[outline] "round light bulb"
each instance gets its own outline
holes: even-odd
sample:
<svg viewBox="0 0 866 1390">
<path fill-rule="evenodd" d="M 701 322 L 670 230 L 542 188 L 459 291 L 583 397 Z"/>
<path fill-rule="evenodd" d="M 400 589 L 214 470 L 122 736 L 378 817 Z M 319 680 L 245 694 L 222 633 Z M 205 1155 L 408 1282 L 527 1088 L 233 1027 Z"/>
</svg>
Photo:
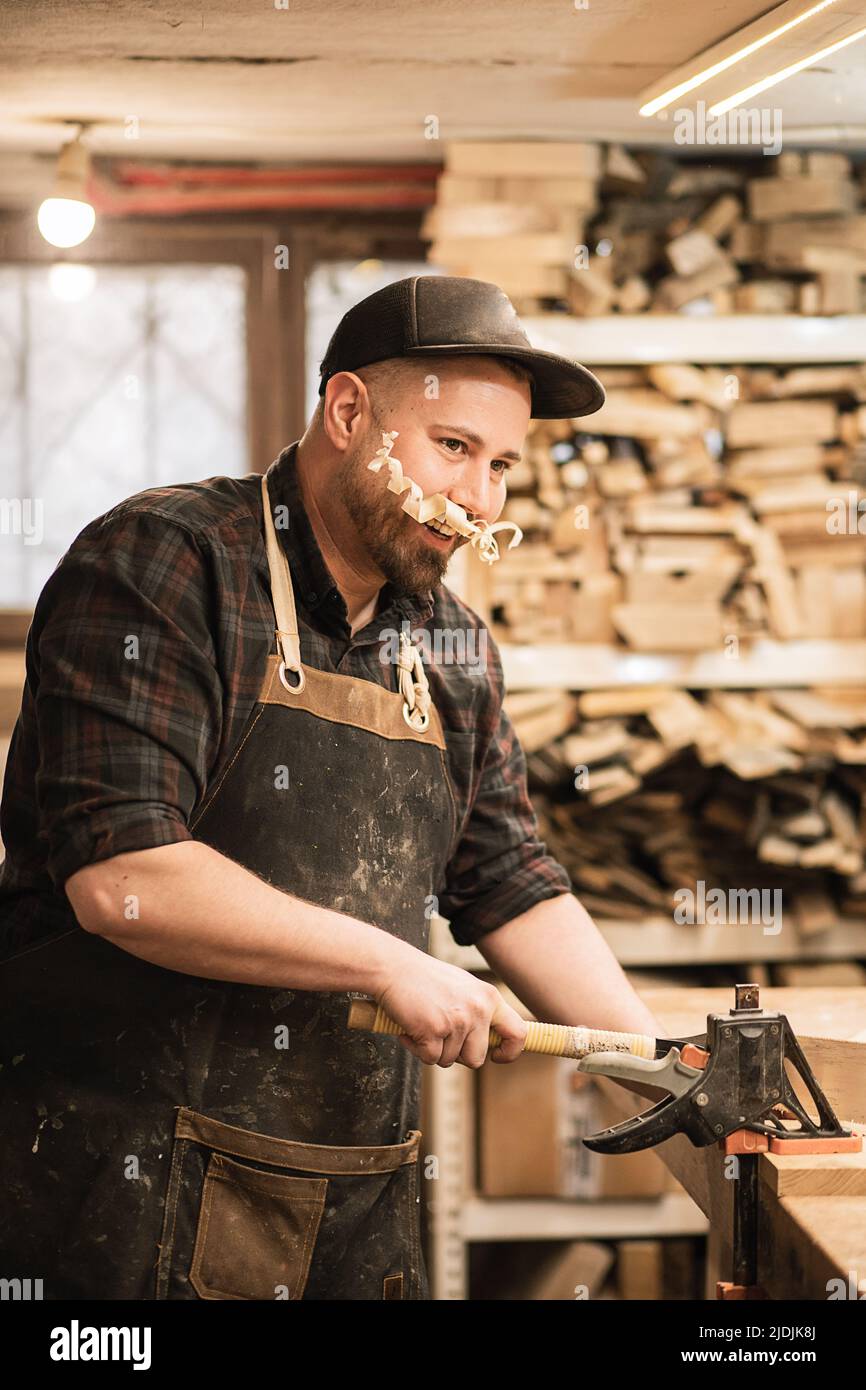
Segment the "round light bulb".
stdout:
<svg viewBox="0 0 866 1390">
<path fill-rule="evenodd" d="M 61 198 L 48 198 L 42 202 L 37 215 L 37 223 L 42 236 L 52 245 L 64 248 L 80 245 L 91 233 L 95 225 L 95 211 L 89 203 L 83 201 Z"/>
</svg>

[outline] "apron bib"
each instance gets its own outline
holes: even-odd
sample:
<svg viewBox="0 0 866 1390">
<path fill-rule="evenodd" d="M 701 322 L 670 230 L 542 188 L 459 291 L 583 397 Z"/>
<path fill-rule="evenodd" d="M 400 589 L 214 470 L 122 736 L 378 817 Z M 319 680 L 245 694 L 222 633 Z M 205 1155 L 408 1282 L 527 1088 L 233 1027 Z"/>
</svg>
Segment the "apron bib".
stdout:
<svg viewBox="0 0 866 1390">
<path fill-rule="evenodd" d="M 430 1297 L 419 1240 L 418 1164 L 421 1063 L 393 1039 L 346 1029 L 350 995 L 242 985 L 185 975 L 145 963 L 79 927 L 27 950 L 5 964 L 0 1081 L 6 1197 L 0 1210 L 0 1275 L 43 1278 L 46 1298 L 235 1299 L 414 1299 Z M 194 836 L 292 896 L 357 917 L 427 950 L 430 896 L 440 891 L 457 828 L 444 733 L 417 650 L 402 637 L 396 689 L 303 666 L 289 565 L 275 534 L 268 489 L 271 470 L 262 479 L 264 528 L 276 622 L 276 652 L 269 655 L 257 703 L 235 750 L 189 824 Z"/>
</svg>

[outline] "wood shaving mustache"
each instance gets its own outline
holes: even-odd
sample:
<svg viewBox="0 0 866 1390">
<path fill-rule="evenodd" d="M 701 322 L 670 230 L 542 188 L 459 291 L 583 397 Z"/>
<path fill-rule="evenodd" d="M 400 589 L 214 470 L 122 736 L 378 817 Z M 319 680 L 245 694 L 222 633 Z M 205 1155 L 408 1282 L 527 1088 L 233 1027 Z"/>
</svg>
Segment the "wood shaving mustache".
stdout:
<svg viewBox="0 0 866 1390">
<path fill-rule="evenodd" d="M 383 444 L 367 467 L 370 471 L 379 472 L 386 463 L 389 470 L 388 489 L 399 495 L 408 490 L 409 494 L 401 508 L 421 525 L 432 520 L 442 523 L 469 540 L 482 562 L 490 564 L 501 558 L 495 533 L 504 529 L 511 529 L 515 534 L 509 542 L 508 549 L 514 548 L 524 538 L 521 529 L 512 522 L 501 522 L 491 525 L 485 521 L 472 523 L 463 509 L 438 492 L 425 499 L 421 488 L 403 473 L 401 462 L 390 454 L 399 431 L 382 433 Z"/>
</svg>

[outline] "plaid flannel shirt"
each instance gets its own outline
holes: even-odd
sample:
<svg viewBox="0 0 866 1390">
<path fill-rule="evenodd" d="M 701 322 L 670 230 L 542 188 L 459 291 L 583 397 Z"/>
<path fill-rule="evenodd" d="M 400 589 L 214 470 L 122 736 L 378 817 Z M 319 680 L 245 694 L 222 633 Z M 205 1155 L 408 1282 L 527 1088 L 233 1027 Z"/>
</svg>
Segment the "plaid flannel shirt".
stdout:
<svg viewBox="0 0 866 1390">
<path fill-rule="evenodd" d="M 260 502 L 260 473 L 148 489 L 127 499 L 87 525 L 62 558 L 39 595 L 26 643 L 26 679 L 6 769 L 0 816 L 6 858 L 0 869 L 0 925 L 4 955 L 76 922 L 62 885 L 80 867 L 115 855 L 192 839 L 188 821 L 236 746 L 256 702 L 274 629 Z M 422 646 L 432 697 L 443 722 L 458 811 L 458 830 L 437 904 L 458 943 L 469 944 L 549 897 L 572 891 L 569 876 L 541 842 L 527 789 L 524 753 L 503 706 L 503 675 L 498 649 L 483 620 L 444 585 L 417 595 L 384 586 L 375 618 L 352 636 L 345 603 L 328 570 L 303 504 L 295 466 L 296 442 L 281 452 L 272 485 L 273 505 L 286 504 L 289 526 L 276 532 L 289 555 L 304 663 L 397 689 L 396 667 L 382 656 L 382 632 L 427 632 Z"/>
</svg>

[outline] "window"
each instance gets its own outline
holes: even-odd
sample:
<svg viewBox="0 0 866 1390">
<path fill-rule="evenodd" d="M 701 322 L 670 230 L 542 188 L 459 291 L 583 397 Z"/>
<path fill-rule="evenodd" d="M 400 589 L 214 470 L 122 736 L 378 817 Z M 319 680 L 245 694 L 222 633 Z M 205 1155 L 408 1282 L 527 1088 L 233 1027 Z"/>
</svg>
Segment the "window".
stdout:
<svg viewBox="0 0 866 1390">
<path fill-rule="evenodd" d="M 90 265 L 63 262 L 42 266 L 0 266 L 0 607 L 32 608 L 50 573 L 81 528 L 123 499 L 152 486 L 199 480 L 217 474 L 239 476 L 250 471 L 247 431 L 246 272 L 240 265 L 187 263 L 138 265 Z"/>
</svg>

